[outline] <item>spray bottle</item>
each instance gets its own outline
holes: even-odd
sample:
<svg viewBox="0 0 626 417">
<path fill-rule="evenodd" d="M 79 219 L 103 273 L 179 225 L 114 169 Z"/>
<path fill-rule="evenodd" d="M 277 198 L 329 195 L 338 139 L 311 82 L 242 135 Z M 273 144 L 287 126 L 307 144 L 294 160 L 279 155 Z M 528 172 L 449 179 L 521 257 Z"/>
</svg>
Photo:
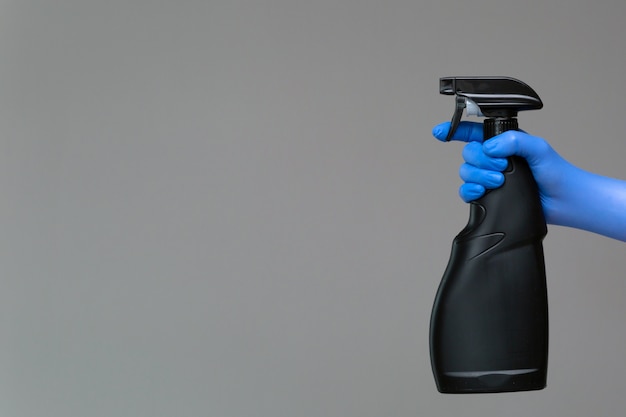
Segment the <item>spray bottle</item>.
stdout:
<svg viewBox="0 0 626 417">
<path fill-rule="evenodd" d="M 430 324 L 430 349 L 432 366 L 438 390 L 443 393 L 475 393 L 541 390 L 546 386 L 548 344 L 548 313 L 546 280 L 542 241 L 547 231 L 537 186 L 526 161 L 519 157 L 511 157 L 504 173 L 505 181 L 502 187 L 489 191 L 482 198 L 470 203 L 469 221 L 466 226 L 454 239 L 450 258 L 435 299 Z M 525 83 L 509 77 L 446 77 L 440 79 L 440 94 L 456 96 L 456 106 L 447 140 L 451 138 L 459 124 L 464 107 L 469 115 L 484 116 L 484 141 L 508 130 L 518 130 L 517 116 L 519 111 L 539 109 L 544 106 L 537 94 Z"/>
</svg>

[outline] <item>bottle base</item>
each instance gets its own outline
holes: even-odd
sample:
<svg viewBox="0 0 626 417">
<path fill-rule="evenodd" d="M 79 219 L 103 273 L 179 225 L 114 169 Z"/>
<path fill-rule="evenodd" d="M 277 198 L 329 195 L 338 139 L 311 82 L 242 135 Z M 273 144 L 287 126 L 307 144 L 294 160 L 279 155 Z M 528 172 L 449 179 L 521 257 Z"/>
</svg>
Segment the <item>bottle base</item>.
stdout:
<svg viewBox="0 0 626 417">
<path fill-rule="evenodd" d="M 439 375 L 437 379 L 437 389 L 442 393 L 460 394 L 467 393 L 488 393 L 511 392 L 538 390 L 546 388 L 546 372 L 538 369 L 516 369 L 514 370 L 482 371 L 483 372 L 445 372 Z"/>
</svg>

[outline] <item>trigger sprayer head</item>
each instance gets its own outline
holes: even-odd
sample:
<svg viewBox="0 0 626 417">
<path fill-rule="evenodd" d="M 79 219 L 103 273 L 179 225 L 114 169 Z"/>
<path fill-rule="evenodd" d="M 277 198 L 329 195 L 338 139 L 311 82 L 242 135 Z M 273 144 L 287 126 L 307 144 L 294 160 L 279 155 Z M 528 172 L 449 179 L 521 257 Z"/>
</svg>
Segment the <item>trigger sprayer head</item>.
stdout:
<svg viewBox="0 0 626 417">
<path fill-rule="evenodd" d="M 526 84 L 516 79 L 509 77 L 483 77 L 474 76 L 470 77 L 444 77 L 440 79 L 440 93 L 446 95 L 456 95 L 456 101 L 455 110 L 452 118 L 450 130 L 446 139 L 448 141 L 452 138 L 461 120 L 463 109 L 467 109 L 468 115 L 484 116 L 494 118 L 515 118 L 519 111 L 540 109 L 544 106 L 536 92 Z"/>
</svg>

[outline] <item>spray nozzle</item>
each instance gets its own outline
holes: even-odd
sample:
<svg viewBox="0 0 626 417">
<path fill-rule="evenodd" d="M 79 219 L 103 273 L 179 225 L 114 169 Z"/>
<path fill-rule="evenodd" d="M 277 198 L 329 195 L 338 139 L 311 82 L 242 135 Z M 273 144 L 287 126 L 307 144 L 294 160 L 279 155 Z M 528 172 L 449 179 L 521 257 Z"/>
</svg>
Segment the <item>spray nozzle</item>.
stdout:
<svg viewBox="0 0 626 417">
<path fill-rule="evenodd" d="M 486 116 L 492 118 L 515 118 L 519 111 L 540 109 L 544 106 L 536 92 L 526 84 L 516 79 L 509 77 L 444 77 L 440 79 L 440 93 L 447 95 L 456 95 L 456 104 L 449 131 L 446 141 L 450 140 L 455 132 L 461 120 L 463 109 L 467 109 L 468 115 Z"/>
</svg>

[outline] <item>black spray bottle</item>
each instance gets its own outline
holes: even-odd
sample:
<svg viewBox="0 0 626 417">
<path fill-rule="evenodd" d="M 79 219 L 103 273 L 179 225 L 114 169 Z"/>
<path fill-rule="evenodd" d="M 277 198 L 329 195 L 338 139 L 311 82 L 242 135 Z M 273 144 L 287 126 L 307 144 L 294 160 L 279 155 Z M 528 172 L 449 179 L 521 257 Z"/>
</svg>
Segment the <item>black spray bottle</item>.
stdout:
<svg viewBox="0 0 626 417">
<path fill-rule="evenodd" d="M 546 280 L 542 241 L 547 231 L 537 186 L 524 158 L 510 157 L 503 187 L 488 192 L 471 204 L 468 225 L 454 238 L 450 259 L 437 293 L 430 322 L 430 349 L 432 366 L 438 390 L 443 393 L 477 393 L 537 390 L 546 387 L 548 344 L 548 314 Z M 465 107 L 470 115 L 484 116 L 484 141 L 507 130 L 518 130 L 517 115 L 519 111 L 540 109 L 543 105 L 537 94 L 527 85 L 516 79 L 505 77 L 446 77 L 440 79 L 440 94 L 455 95 L 456 105 L 448 140 L 458 126 Z"/>
</svg>

